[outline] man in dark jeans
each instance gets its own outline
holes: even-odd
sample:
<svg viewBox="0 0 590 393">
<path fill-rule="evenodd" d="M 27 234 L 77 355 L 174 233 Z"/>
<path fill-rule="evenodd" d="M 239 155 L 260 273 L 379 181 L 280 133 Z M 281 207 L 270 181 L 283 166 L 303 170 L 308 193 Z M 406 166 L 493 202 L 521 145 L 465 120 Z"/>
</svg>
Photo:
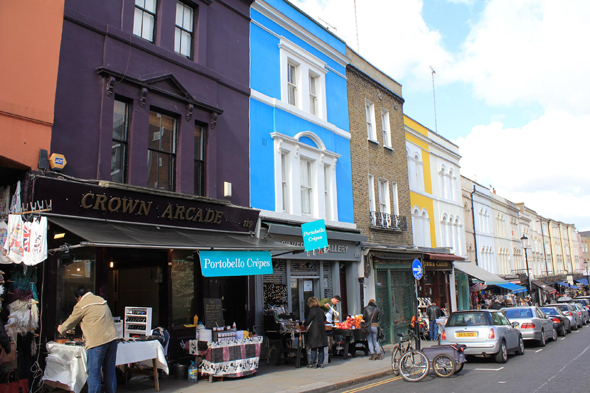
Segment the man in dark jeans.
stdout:
<svg viewBox="0 0 590 393">
<path fill-rule="evenodd" d="M 443 315 L 436 301 L 429 305 L 426 310 L 429 321 L 429 332 L 430 340 L 436 340 L 438 336 L 438 326 L 435 320 Z"/>
</svg>

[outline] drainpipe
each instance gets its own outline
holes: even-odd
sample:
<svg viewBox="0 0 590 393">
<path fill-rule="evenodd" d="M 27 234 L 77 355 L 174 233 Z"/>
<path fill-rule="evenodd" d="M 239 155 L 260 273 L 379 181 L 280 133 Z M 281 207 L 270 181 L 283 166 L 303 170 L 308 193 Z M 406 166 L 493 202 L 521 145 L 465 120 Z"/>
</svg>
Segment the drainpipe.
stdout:
<svg viewBox="0 0 590 393">
<path fill-rule="evenodd" d="M 476 266 L 480 266 L 478 264 L 478 253 L 476 235 L 476 226 L 475 222 L 474 205 L 473 195 L 476 191 L 476 187 L 477 186 L 473 185 L 473 190 L 470 194 L 471 200 L 471 209 L 472 213 L 473 229 L 474 242 L 475 254 L 475 260 Z"/>
<path fill-rule="evenodd" d="M 546 269 L 546 275 L 549 276 L 547 261 L 545 246 L 544 237 L 544 233 L 542 223 L 543 225 L 543 221 L 541 218 L 540 222 L 542 238 L 543 247 L 543 251 L 545 263 Z"/>
</svg>

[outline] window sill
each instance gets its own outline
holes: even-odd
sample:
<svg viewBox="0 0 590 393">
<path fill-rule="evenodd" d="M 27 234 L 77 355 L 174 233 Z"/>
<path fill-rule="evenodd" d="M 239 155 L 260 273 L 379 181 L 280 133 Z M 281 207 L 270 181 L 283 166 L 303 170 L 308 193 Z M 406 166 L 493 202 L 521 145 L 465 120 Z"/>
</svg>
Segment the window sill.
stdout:
<svg viewBox="0 0 590 393">
<path fill-rule="evenodd" d="M 392 147 L 388 146 L 384 146 L 384 148 L 391 151 L 392 152 L 394 152 L 394 149 Z"/>
<path fill-rule="evenodd" d="M 374 144 L 379 145 L 379 142 L 375 140 L 368 138 L 368 141 Z"/>
</svg>

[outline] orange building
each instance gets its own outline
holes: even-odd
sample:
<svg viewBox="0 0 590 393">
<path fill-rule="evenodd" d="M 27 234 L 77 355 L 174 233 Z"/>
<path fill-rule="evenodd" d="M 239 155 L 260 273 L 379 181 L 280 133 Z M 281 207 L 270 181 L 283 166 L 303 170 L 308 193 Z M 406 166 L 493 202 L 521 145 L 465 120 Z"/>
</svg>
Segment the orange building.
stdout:
<svg viewBox="0 0 590 393">
<path fill-rule="evenodd" d="M 51 132 L 53 125 L 58 66 L 63 22 L 64 0 L 0 0 L 0 77 L 0 178 L 30 170 L 38 170 L 39 150 L 44 149 L 50 152 Z"/>
</svg>

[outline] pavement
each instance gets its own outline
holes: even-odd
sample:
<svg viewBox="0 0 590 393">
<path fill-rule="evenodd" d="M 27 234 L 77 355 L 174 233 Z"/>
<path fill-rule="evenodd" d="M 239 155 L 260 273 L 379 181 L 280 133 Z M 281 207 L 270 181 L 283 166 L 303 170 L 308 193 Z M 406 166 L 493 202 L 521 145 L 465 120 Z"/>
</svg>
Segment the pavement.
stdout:
<svg viewBox="0 0 590 393">
<path fill-rule="evenodd" d="M 370 361 L 362 351 L 357 351 L 357 356 L 345 359 L 339 356 L 333 356 L 330 363 L 324 369 L 310 369 L 304 366 L 296 368 L 293 363 L 282 363 L 278 367 L 274 363 L 266 364 L 266 359 L 261 359 L 258 371 L 255 375 L 241 378 L 226 378 L 221 381 L 217 379 L 210 383 L 208 379 L 199 379 L 197 383 L 184 380 L 176 380 L 174 375 L 166 376 L 160 379 L 160 392 L 166 393 L 173 392 L 185 393 L 202 392 L 241 392 L 264 393 L 322 393 L 345 388 L 392 374 L 391 361 L 391 356 L 393 345 L 386 345 L 383 360 Z M 137 380 L 133 379 L 125 386 L 119 385 L 118 392 L 125 392 L 154 391 L 153 379 L 145 378 Z M 421 346 L 426 347 L 437 344 L 435 341 L 422 341 Z"/>
</svg>

